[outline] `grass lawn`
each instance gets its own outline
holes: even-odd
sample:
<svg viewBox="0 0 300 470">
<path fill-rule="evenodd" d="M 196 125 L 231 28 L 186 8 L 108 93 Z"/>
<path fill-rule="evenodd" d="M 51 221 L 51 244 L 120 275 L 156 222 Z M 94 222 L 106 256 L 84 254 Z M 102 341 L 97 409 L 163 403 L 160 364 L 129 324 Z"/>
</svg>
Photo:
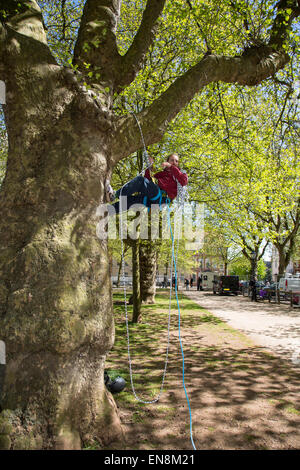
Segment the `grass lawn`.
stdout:
<svg viewBox="0 0 300 470">
<path fill-rule="evenodd" d="M 300 448 L 299 371 L 290 364 L 258 346 L 244 334 L 235 330 L 183 295 L 179 294 L 181 313 L 181 335 L 185 357 L 185 382 L 191 404 L 193 420 L 193 438 L 197 449 L 295 449 Z M 114 294 L 115 344 L 107 359 L 106 368 L 111 376 L 121 375 L 128 383 L 124 391 L 114 396 L 125 432 L 126 442 L 112 443 L 108 449 L 192 449 L 189 431 L 189 417 L 187 404 L 182 384 L 182 359 L 178 336 L 178 315 L 176 299 L 171 300 L 171 327 L 168 366 L 164 391 L 157 404 L 144 404 L 136 401 L 131 389 L 128 363 L 127 342 L 123 296 L 123 292 Z M 147 401 L 153 400 L 159 392 L 163 373 L 166 353 L 169 294 L 168 290 L 157 293 L 156 304 L 142 306 L 142 323 L 129 325 L 134 386 L 138 396 Z M 132 316 L 132 307 L 128 306 L 129 320 Z"/>
</svg>

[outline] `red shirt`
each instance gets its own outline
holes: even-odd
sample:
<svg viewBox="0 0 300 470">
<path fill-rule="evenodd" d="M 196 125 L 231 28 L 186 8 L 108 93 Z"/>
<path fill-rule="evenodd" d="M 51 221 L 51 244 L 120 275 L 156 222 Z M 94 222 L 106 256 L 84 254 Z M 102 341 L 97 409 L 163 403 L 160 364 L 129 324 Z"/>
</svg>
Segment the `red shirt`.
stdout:
<svg viewBox="0 0 300 470">
<path fill-rule="evenodd" d="M 177 183 L 176 178 L 179 183 L 183 186 L 187 185 L 188 179 L 187 175 L 181 172 L 181 170 L 177 167 L 173 165 L 171 167 L 155 174 L 154 176 L 158 181 L 158 185 L 161 189 L 165 191 L 170 199 L 174 199 L 177 195 Z M 145 178 L 151 179 L 149 168 L 145 172 Z"/>
</svg>

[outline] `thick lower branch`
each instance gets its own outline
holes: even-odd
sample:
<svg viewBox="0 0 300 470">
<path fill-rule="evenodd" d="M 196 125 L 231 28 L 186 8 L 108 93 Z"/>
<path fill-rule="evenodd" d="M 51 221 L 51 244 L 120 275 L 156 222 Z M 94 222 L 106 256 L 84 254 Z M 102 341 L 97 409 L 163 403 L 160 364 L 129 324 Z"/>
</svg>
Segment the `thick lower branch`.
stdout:
<svg viewBox="0 0 300 470">
<path fill-rule="evenodd" d="M 269 44 L 273 47 L 278 49 L 281 48 L 288 38 L 291 25 L 293 20 L 300 15 L 300 4 L 299 0 L 280 0 L 277 4 L 277 13 L 275 18 L 273 24 L 271 32 Z"/>
<path fill-rule="evenodd" d="M 117 83 L 117 89 L 121 90 L 132 82 L 143 65 L 147 52 L 153 42 L 157 28 L 157 20 L 161 14 L 167 0 L 148 0 L 146 7 L 144 11 L 141 23 L 132 44 L 125 55 L 120 62 L 121 73 L 119 75 Z"/>
<path fill-rule="evenodd" d="M 14 0 L 1 0 L 0 21 L 4 24 L 9 26 L 14 30 L 22 35 L 30 37 L 47 45 L 46 33 L 44 29 L 41 10 L 35 0 L 20 1 Z"/>
<path fill-rule="evenodd" d="M 74 57 L 73 61 L 80 71 L 88 76 L 91 83 L 104 83 L 113 85 L 115 75 L 116 76 L 120 58 L 117 48 L 115 32 L 119 15 L 120 0 L 87 0 L 85 4 L 82 17 L 77 39 L 74 50 Z"/>
<path fill-rule="evenodd" d="M 12 84 L 16 82 L 16 77 L 23 73 L 28 79 L 28 86 L 23 90 L 26 95 L 31 88 L 32 78 L 28 72 L 29 67 L 32 71 L 32 75 L 36 75 L 38 70 L 46 65 L 57 65 L 56 61 L 48 47 L 41 10 L 35 1 L 31 0 L 26 2 L 2 1 L 0 12 L 0 69 L 1 79 L 7 82 L 11 80 Z M 10 92 L 9 87 L 7 84 L 7 91 Z"/>
</svg>

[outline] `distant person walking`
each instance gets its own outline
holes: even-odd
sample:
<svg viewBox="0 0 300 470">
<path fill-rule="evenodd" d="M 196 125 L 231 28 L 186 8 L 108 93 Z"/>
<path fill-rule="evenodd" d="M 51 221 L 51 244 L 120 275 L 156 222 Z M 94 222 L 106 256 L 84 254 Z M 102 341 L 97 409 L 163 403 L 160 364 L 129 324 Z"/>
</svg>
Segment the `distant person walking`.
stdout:
<svg viewBox="0 0 300 470">
<path fill-rule="evenodd" d="M 187 292 L 189 289 L 189 281 L 186 277 L 185 280 L 185 284 Z"/>
<path fill-rule="evenodd" d="M 191 276 L 190 281 L 190 286 L 192 289 L 193 285 L 193 279 Z"/>
<path fill-rule="evenodd" d="M 202 276 L 199 276 L 197 282 L 197 291 L 203 290 L 202 289 Z"/>
</svg>

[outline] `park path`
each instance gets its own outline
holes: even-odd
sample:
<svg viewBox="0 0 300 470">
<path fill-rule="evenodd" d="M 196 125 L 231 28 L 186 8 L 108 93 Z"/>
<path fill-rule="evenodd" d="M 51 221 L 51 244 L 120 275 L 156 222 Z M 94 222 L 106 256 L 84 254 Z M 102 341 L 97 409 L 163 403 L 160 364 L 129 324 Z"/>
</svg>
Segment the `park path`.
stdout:
<svg viewBox="0 0 300 470">
<path fill-rule="evenodd" d="M 256 343 L 271 350 L 277 354 L 290 361 L 296 366 L 300 367 L 300 309 L 294 308 L 287 305 L 280 305 L 266 301 L 262 302 L 251 302 L 248 297 L 238 296 L 223 296 L 215 295 L 211 292 L 193 290 L 187 291 L 181 290 L 184 294 L 219 318 L 226 322 L 232 327 L 241 331 L 249 336 Z"/>
</svg>

